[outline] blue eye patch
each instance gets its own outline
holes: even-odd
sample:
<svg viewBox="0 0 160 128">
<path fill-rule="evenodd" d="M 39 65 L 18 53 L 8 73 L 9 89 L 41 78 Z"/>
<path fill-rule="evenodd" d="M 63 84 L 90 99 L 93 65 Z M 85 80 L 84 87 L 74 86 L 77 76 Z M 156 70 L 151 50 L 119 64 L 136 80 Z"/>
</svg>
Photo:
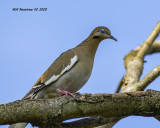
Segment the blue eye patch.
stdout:
<svg viewBox="0 0 160 128">
<path fill-rule="evenodd" d="M 103 33 L 107 33 L 106 32 L 104 29 L 100 29 L 99 32 Z"/>
</svg>

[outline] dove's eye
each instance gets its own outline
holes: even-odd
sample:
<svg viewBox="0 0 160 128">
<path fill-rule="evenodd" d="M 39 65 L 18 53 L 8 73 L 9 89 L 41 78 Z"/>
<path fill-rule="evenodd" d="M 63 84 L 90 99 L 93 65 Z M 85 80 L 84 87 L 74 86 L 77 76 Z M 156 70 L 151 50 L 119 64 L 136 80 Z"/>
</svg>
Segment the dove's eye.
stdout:
<svg viewBox="0 0 160 128">
<path fill-rule="evenodd" d="M 99 32 L 104 33 L 106 33 L 104 29 L 100 29 Z"/>
</svg>

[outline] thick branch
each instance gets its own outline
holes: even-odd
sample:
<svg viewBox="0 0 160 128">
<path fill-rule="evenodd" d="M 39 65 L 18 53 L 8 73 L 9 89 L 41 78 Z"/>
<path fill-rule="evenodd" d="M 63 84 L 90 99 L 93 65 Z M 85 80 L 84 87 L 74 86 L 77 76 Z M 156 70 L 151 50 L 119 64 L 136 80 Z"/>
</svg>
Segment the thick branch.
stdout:
<svg viewBox="0 0 160 128">
<path fill-rule="evenodd" d="M 147 116 L 154 116 L 160 114 L 160 109 L 159 111 L 160 103 L 160 92 L 156 91 L 148 91 L 144 92 L 140 92 L 116 94 L 93 94 L 95 95 L 88 94 L 78 95 L 77 93 L 76 99 L 72 99 L 72 98 L 67 99 L 64 97 L 59 97 L 54 99 L 42 100 L 22 100 L 13 102 L 8 104 L 0 105 L 0 125 L 16 123 L 17 122 L 29 122 L 34 125 L 39 126 L 43 126 L 48 124 L 50 125 L 54 125 L 68 119 L 75 118 L 92 116 L 93 117 L 101 116 L 106 118 L 115 117 L 134 115 Z"/>
</svg>

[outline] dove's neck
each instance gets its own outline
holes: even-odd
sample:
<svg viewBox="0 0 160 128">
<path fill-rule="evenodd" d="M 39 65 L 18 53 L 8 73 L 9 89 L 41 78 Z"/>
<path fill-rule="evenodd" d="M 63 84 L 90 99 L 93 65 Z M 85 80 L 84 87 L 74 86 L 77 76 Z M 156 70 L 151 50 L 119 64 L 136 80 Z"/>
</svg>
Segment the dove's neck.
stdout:
<svg viewBox="0 0 160 128">
<path fill-rule="evenodd" d="M 84 55 L 86 55 L 93 58 L 94 59 L 95 54 L 99 45 L 102 40 L 103 39 L 92 39 L 90 40 L 86 40 L 82 42 L 82 43 L 77 46 L 78 49 L 78 46 L 81 50 L 81 52 L 85 52 L 86 54 Z"/>
</svg>

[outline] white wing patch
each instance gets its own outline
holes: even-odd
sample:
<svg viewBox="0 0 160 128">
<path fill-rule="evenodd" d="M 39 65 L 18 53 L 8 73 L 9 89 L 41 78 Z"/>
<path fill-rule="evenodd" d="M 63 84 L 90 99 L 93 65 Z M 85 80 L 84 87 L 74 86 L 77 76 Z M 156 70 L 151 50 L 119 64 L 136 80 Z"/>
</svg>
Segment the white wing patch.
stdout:
<svg viewBox="0 0 160 128">
<path fill-rule="evenodd" d="M 35 86 L 31 87 L 34 88 L 35 88 L 43 86 L 41 85 L 37 85 Z"/>
<path fill-rule="evenodd" d="M 70 62 L 67 66 L 67 67 L 64 68 L 59 75 L 54 75 L 48 80 L 43 84 L 47 85 L 55 81 L 62 75 L 67 71 L 71 69 L 73 65 L 77 62 L 78 58 L 76 55 L 72 58 L 71 58 Z"/>
</svg>

